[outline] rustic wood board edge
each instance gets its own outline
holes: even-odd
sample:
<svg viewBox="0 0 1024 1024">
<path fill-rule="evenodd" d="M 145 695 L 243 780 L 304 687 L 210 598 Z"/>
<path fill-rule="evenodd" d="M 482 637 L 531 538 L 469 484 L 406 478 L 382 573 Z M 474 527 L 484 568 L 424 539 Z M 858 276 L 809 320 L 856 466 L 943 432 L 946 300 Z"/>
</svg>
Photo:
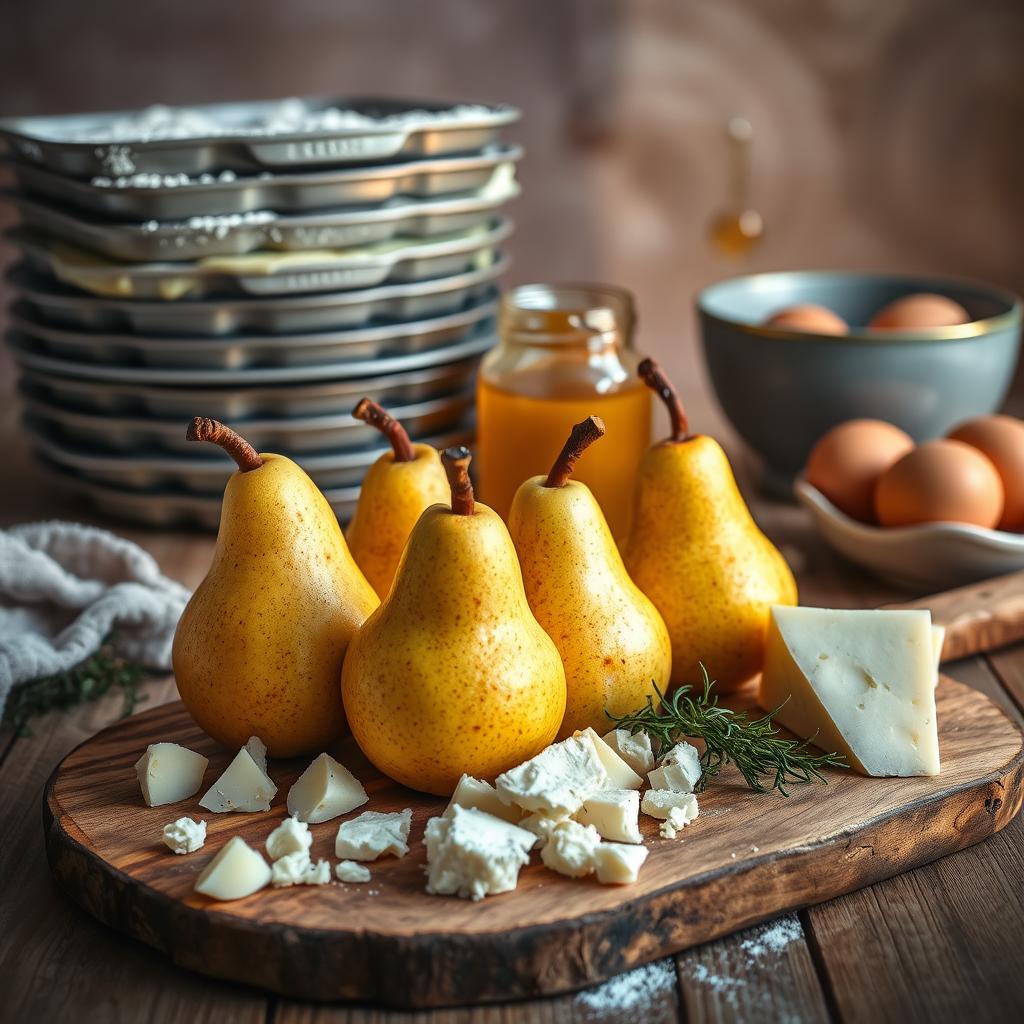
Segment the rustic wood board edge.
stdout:
<svg viewBox="0 0 1024 1024">
<path fill-rule="evenodd" d="M 42 809 L 47 859 L 57 884 L 74 902 L 105 924 L 134 937 L 170 956 L 177 964 L 207 975 L 268 989 L 288 997 L 326 1001 L 362 1001 L 407 1009 L 501 1002 L 573 991 L 775 916 L 835 898 L 975 844 L 1005 827 L 1019 812 L 1024 798 L 1024 750 L 1022 746 L 1009 762 L 988 774 L 932 797 L 924 797 L 820 842 L 772 853 L 707 872 L 684 885 L 667 887 L 621 905 L 630 912 L 598 913 L 536 926 L 468 935 L 424 931 L 401 936 L 267 924 L 214 915 L 171 898 L 112 866 L 79 840 L 71 823 L 66 828 L 53 789 L 63 763 L 57 766 L 45 786 Z"/>
</svg>

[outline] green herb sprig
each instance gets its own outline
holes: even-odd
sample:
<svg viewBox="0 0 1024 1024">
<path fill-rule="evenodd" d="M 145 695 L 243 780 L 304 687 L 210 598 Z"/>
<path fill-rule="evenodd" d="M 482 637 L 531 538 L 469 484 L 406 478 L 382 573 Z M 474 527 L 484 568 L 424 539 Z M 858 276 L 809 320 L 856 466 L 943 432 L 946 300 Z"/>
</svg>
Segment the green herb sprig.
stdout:
<svg viewBox="0 0 1024 1024">
<path fill-rule="evenodd" d="M 132 713 L 137 705 L 148 698 L 138 690 L 145 671 L 140 665 L 127 661 L 116 654 L 112 636 L 108 636 L 94 655 L 72 669 L 16 687 L 9 695 L 3 717 L 19 736 L 31 735 L 30 724 L 32 720 L 52 710 L 69 708 L 97 700 L 112 690 L 120 690 L 123 696 L 122 714 L 125 718 Z"/>
<path fill-rule="evenodd" d="M 702 791 L 710 779 L 718 775 L 725 764 L 734 763 L 751 789 L 763 793 L 775 790 L 788 797 L 787 785 L 817 780 L 828 783 L 821 770 L 827 766 L 845 766 L 845 759 L 837 753 L 814 754 L 809 751 L 810 742 L 782 739 L 772 722 L 781 707 L 753 721 L 746 712 L 737 712 L 720 705 L 705 667 L 701 665 L 703 693 L 692 697 L 693 686 L 682 686 L 667 697 L 655 686 L 657 701 L 648 695 L 647 706 L 636 712 L 622 716 L 609 715 L 619 727 L 634 733 L 642 731 L 660 742 L 664 751 L 686 737 L 703 740 L 705 748 L 701 756 L 702 775 L 696 789 Z"/>
</svg>

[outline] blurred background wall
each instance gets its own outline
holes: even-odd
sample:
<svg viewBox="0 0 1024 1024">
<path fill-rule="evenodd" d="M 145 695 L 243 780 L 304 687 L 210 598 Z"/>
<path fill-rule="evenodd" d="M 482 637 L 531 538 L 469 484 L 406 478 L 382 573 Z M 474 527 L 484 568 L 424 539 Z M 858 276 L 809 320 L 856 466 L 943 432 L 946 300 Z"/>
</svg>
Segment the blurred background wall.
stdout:
<svg viewBox="0 0 1024 1024">
<path fill-rule="evenodd" d="M 692 308 L 694 292 L 707 282 L 742 271 L 804 267 L 843 267 L 940 271 L 982 278 L 1024 291 L 1021 237 L 1024 226 L 1024 4 L 1017 0 L 401 0 L 261 0 L 159 3 L 138 0 L 0 0 L 0 114 L 27 114 L 306 94 L 389 94 L 509 102 L 523 108 L 523 121 L 510 135 L 526 146 L 512 280 L 598 278 L 630 286 L 639 297 L 642 347 L 663 359 L 680 380 L 685 396 L 705 414 Z M 753 124 L 751 199 L 766 224 L 763 242 L 742 259 L 729 259 L 708 242 L 709 223 L 729 203 L 732 168 L 725 124 L 739 113 Z"/>
</svg>

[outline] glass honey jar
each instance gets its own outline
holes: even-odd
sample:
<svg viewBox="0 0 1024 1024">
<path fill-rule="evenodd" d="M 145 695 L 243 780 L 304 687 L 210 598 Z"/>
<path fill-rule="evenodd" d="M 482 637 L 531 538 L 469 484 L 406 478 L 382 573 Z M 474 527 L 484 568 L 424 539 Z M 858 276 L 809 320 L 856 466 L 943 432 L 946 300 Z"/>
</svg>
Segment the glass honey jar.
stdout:
<svg viewBox="0 0 1024 1024">
<path fill-rule="evenodd" d="M 651 393 L 636 375 L 640 357 L 633 348 L 634 306 L 631 294 L 623 289 L 597 284 L 529 284 L 510 290 L 502 300 L 499 345 L 486 356 L 479 371 L 477 389 L 477 490 L 480 498 L 505 518 L 519 484 L 533 475 L 547 474 L 574 424 L 593 414 L 603 418 L 607 434 L 583 454 L 573 475 L 588 485 L 600 503 L 615 537 L 622 537 L 628 529 L 635 471 L 650 442 Z"/>
</svg>

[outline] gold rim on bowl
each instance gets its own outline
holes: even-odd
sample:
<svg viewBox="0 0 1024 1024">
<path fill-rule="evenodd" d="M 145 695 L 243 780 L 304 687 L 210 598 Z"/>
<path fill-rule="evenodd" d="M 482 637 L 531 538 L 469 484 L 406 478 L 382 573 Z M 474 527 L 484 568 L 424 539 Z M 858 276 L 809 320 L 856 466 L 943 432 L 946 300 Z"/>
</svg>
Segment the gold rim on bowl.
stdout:
<svg viewBox="0 0 1024 1024">
<path fill-rule="evenodd" d="M 762 338 L 804 342 L 827 341 L 879 345 L 898 343 L 967 340 L 980 338 L 995 332 L 1020 327 L 1024 301 L 1011 290 L 966 278 L 932 277 L 864 272 L 822 271 L 777 271 L 757 273 L 724 279 L 703 287 L 696 297 L 696 307 L 700 317 L 723 326 Z M 873 331 L 861 330 L 842 335 L 825 335 L 810 331 L 797 331 L 728 319 L 712 312 L 705 305 L 706 292 L 730 281 L 775 281 L 787 277 L 879 278 L 895 282 L 930 284 L 937 290 L 944 287 L 983 291 L 996 300 L 1003 302 L 1009 307 L 1005 312 L 964 324 L 908 330 L 885 329 Z"/>
</svg>

